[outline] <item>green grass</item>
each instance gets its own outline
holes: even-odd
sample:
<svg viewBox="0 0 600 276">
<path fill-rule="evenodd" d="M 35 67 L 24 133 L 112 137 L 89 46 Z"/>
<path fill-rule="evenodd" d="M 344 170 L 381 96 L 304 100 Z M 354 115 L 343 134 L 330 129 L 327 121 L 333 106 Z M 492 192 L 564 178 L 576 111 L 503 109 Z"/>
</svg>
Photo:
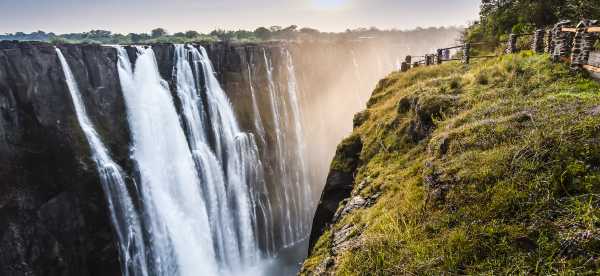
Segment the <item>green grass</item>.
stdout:
<svg viewBox="0 0 600 276">
<path fill-rule="evenodd" d="M 360 193 L 366 196 L 378 192 L 384 193 L 372 207 L 351 214 L 332 227 L 336 230 L 348 223 L 361 226 L 355 238 L 361 244 L 357 249 L 336 254 L 333 269 L 336 275 L 396 275 L 415 274 L 436 275 L 448 272 L 452 274 L 600 274 L 600 126 L 600 85 L 582 75 L 572 75 L 566 65 L 550 63 L 548 56 L 524 52 L 466 66 L 456 63 L 414 69 L 406 73 L 393 73 L 379 83 L 365 111 L 361 114 L 353 137 L 360 137 L 364 145 L 355 183 L 369 183 Z M 303 274 L 312 271 L 326 258 L 331 256 L 330 232 L 326 232 L 304 265 Z"/>
</svg>

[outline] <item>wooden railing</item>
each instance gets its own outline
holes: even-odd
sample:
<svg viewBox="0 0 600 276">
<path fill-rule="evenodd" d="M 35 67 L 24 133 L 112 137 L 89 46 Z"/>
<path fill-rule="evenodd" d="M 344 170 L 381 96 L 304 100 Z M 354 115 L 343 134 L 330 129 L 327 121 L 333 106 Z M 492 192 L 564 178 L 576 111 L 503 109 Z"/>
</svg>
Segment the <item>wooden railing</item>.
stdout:
<svg viewBox="0 0 600 276">
<path fill-rule="evenodd" d="M 524 49 L 518 49 L 518 40 L 522 37 L 530 37 L 530 49 L 537 53 L 542 53 L 546 52 L 552 56 L 553 61 L 558 62 L 562 61 L 570 63 L 571 69 L 575 71 L 584 70 L 598 74 L 596 77 L 600 78 L 600 52 L 594 52 L 594 46 L 600 36 L 600 26 L 597 26 L 598 21 L 585 20 L 580 22 L 574 27 L 570 26 L 572 21 L 562 21 L 556 24 L 550 29 L 539 29 L 532 33 L 510 34 L 508 40 L 503 42 L 507 44 L 504 53 L 509 54 L 516 53 Z M 429 54 L 422 56 L 407 56 L 405 61 L 401 65 L 401 71 L 408 71 L 409 69 L 423 65 L 427 66 L 441 64 L 444 62 L 460 60 L 463 64 L 469 64 L 472 59 L 487 58 L 497 57 L 499 55 L 487 55 L 473 56 L 473 47 L 488 44 L 482 42 L 468 43 L 444 48 L 437 49 L 436 54 Z M 453 58 L 450 54 L 450 50 L 457 50 L 461 52 L 460 58 Z M 416 61 L 415 58 L 423 58 Z"/>
</svg>

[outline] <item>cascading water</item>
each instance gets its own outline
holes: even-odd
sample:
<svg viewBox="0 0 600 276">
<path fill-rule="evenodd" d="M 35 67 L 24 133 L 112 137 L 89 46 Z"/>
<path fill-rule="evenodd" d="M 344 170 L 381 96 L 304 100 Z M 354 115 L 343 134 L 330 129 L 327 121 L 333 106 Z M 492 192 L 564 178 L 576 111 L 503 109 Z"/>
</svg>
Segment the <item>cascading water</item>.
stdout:
<svg viewBox="0 0 600 276">
<path fill-rule="evenodd" d="M 276 84 L 272 59 L 263 48 L 263 54 L 267 76 L 269 97 L 276 142 L 275 149 L 278 161 L 277 170 L 280 188 L 277 192 L 278 201 L 283 205 L 280 230 L 283 247 L 290 247 L 306 238 L 309 230 L 306 225 L 310 225 L 311 194 L 308 180 L 303 143 L 303 132 L 300 120 L 300 111 L 295 73 L 292 57 L 288 50 L 282 50 L 281 55 L 286 62 L 287 72 L 287 95 L 284 95 Z M 285 124 L 292 124 L 292 127 L 284 128 Z"/>
<path fill-rule="evenodd" d="M 270 191 L 265 180 L 258 182 L 254 192 L 254 204 L 258 214 L 256 226 L 257 241 L 262 242 L 266 251 L 267 255 L 272 256 L 276 251 L 277 247 L 275 243 L 275 230 L 276 228 L 274 219 L 273 204 Z M 262 119 L 262 116 L 258 106 L 257 94 L 254 85 L 254 77 L 255 73 L 254 66 L 254 57 L 251 53 L 247 61 L 248 79 L 248 84 L 251 95 L 252 107 L 254 118 L 253 124 L 263 148 L 267 146 L 266 137 L 267 136 Z"/>
<path fill-rule="evenodd" d="M 296 211 L 294 203 L 287 192 L 284 183 L 289 181 L 288 169 L 287 164 L 287 159 L 283 143 L 285 139 L 283 130 L 281 125 L 282 115 L 282 106 L 283 102 L 280 101 L 274 81 L 273 72 L 272 61 L 263 48 L 263 53 L 268 83 L 268 91 L 269 95 L 274 129 L 276 141 L 276 147 L 275 151 L 278 159 L 279 160 L 277 168 L 282 183 L 280 187 L 281 192 L 277 192 L 278 202 L 284 204 L 281 216 L 281 238 L 285 247 L 291 244 L 293 239 L 292 236 L 294 232 L 292 228 L 292 213 Z M 286 121 L 284 117 L 283 119 L 284 123 Z"/>
<path fill-rule="evenodd" d="M 148 275 L 146 257 L 141 223 L 136 211 L 119 166 L 113 161 L 90 120 L 87 114 L 85 106 L 77 84 L 70 68 L 60 49 L 56 48 L 56 51 L 63 70 L 79 123 L 86 137 L 88 143 L 92 152 L 92 157 L 97 166 L 101 181 L 102 187 L 106 195 L 113 225 L 118 239 L 123 273 L 126 275 L 144 276 Z"/>
<path fill-rule="evenodd" d="M 111 158 L 86 113 L 82 98 L 72 73 L 62 53 L 57 51 L 73 101 L 78 119 L 92 151 L 92 156 L 97 165 L 119 243 L 124 275 L 262 275 L 282 248 L 291 247 L 305 239 L 309 231 L 312 200 L 305 154 L 298 89 L 292 55 L 285 49 L 280 52 L 287 69 L 278 81 L 287 81 L 287 87 L 281 88 L 276 83 L 271 57 L 264 52 L 268 92 L 277 142 L 274 149 L 265 141 L 267 136 L 259 108 L 253 79 L 256 73 L 253 63 L 248 65 L 248 79 L 254 115 L 253 125 L 263 149 L 273 150 L 276 154 L 277 178 L 269 185 L 266 180 L 259 147 L 255 135 L 241 131 L 231 104 L 216 78 L 212 65 L 205 48 L 186 45 L 175 45 L 173 74 L 174 86 L 173 97 L 168 83 L 160 77 L 154 51 L 149 47 L 135 47 L 136 57 L 133 65 L 125 48 L 117 45 L 118 71 L 126 107 L 131 136 L 131 158 L 134 163 L 134 174 L 138 186 L 133 189 L 140 201 L 140 207 L 134 204 L 120 168 Z"/>
<path fill-rule="evenodd" d="M 119 66 L 119 75 L 127 109 L 132 138 L 132 157 L 135 161 L 139 172 L 141 197 L 144 204 L 144 223 L 150 237 L 148 244 L 150 273 L 157 275 L 215 275 L 219 273 L 217 258 L 213 246 L 212 231 L 201 185 L 201 179 L 197 172 L 193 156 L 182 128 L 167 83 L 160 77 L 153 50 L 149 48 L 137 47 L 138 54 L 134 72 L 125 49 L 118 47 Z"/>
<path fill-rule="evenodd" d="M 231 104 L 214 76 L 214 71 L 205 49 L 191 46 L 176 45 L 175 49 L 177 93 L 182 102 L 184 118 L 190 130 L 188 137 L 200 174 L 204 176 L 203 185 L 206 189 L 206 197 L 210 199 L 209 207 L 216 247 L 220 261 L 230 267 L 256 264 L 260 256 L 255 234 L 256 216 L 253 205 L 256 200 L 252 196 L 253 188 L 260 185 L 264 179 L 257 146 L 253 135 L 241 132 L 234 114 Z M 206 130 L 200 128 L 207 124 L 212 130 L 210 140 L 214 142 L 215 152 L 211 151 L 204 136 Z M 204 105 L 200 100 L 200 91 L 205 91 L 207 101 Z M 208 116 L 200 116 L 198 109 L 205 107 L 208 111 Z M 203 117 L 211 119 L 207 122 L 198 121 Z M 203 79 L 199 79 L 200 73 Z"/>
<path fill-rule="evenodd" d="M 302 207 L 299 219 L 296 223 L 299 227 L 299 231 L 300 239 L 310 231 L 311 217 L 311 212 L 313 208 L 311 185 L 308 182 L 309 178 L 306 160 L 306 147 L 304 141 L 304 132 L 301 120 L 300 105 L 298 98 L 298 87 L 296 79 L 296 73 L 292 55 L 287 49 L 284 49 L 284 55 L 286 59 L 286 63 L 288 80 L 288 96 L 290 103 L 290 108 L 292 112 L 292 116 L 291 120 L 294 126 L 293 131 L 294 131 L 295 145 L 296 150 L 294 159 L 298 165 L 296 171 L 295 186 L 297 187 L 299 203 Z"/>
</svg>

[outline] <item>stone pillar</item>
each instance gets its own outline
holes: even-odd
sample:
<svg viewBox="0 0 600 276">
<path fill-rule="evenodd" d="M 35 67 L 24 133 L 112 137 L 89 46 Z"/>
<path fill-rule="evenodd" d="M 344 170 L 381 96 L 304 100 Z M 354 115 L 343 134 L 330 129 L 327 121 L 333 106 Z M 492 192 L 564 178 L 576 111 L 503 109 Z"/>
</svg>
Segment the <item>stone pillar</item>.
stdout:
<svg viewBox="0 0 600 276">
<path fill-rule="evenodd" d="M 587 64 L 589 59 L 590 53 L 593 49 L 594 44 L 597 38 L 596 33 L 588 33 L 587 28 L 595 25 L 597 21 L 584 20 L 579 23 L 576 27 L 577 31 L 574 36 L 573 43 L 572 53 L 571 58 L 571 70 L 580 70 L 582 66 Z"/>
<path fill-rule="evenodd" d="M 532 44 L 532 50 L 537 53 L 543 53 L 544 51 L 544 38 L 545 32 L 543 29 L 539 29 L 535 31 Z"/>
<path fill-rule="evenodd" d="M 425 57 L 425 66 L 428 66 L 433 65 L 432 55 L 426 54 Z"/>
<path fill-rule="evenodd" d="M 404 62 L 402 62 L 401 65 L 401 72 L 407 72 L 410 68 L 410 63 Z"/>
<path fill-rule="evenodd" d="M 465 43 L 463 47 L 463 52 L 462 63 L 465 64 L 469 64 L 470 62 L 470 51 L 471 47 L 470 43 Z"/>
<path fill-rule="evenodd" d="M 437 65 L 442 64 L 443 58 L 443 51 L 442 49 L 438 49 L 437 52 L 437 58 L 436 63 L 439 64 Z"/>
<path fill-rule="evenodd" d="M 546 40 L 546 47 L 545 49 L 546 53 L 551 54 L 554 52 L 554 45 L 553 30 L 551 29 L 546 32 L 547 39 Z"/>
<path fill-rule="evenodd" d="M 517 51 L 517 39 L 519 37 L 515 34 L 510 33 L 509 38 L 507 44 L 506 53 L 509 54 L 516 53 Z"/>
<path fill-rule="evenodd" d="M 572 22 L 568 20 L 563 20 L 555 25 L 552 31 L 552 51 L 551 53 L 553 61 L 557 62 L 564 58 L 568 58 L 570 54 L 572 48 L 573 38 L 573 33 L 567 32 L 562 32 L 562 28 L 567 26 Z"/>
</svg>

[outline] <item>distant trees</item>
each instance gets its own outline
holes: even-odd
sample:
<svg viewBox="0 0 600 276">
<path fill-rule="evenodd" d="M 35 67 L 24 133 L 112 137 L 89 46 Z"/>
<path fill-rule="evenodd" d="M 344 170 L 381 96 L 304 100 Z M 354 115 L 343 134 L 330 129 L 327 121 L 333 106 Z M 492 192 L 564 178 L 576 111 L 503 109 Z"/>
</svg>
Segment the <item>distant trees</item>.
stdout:
<svg viewBox="0 0 600 276">
<path fill-rule="evenodd" d="M 264 27 L 258 27 L 254 32 L 257 37 L 258 38 L 264 41 L 271 39 L 272 35 L 270 30 Z"/>
<path fill-rule="evenodd" d="M 467 39 L 483 39 L 493 41 L 497 41 L 510 32 L 517 32 L 530 31 L 536 28 L 548 26 L 554 24 L 562 19 L 570 19 L 576 21 L 586 18 L 594 19 L 600 19 L 600 7 L 598 0 L 481 0 L 480 20 L 471 26 L 467 34 Z"/>
<path fill-rule="evenodd" d="M 201 34 L 196 31 L 190 30 L 185 32 L 185 37 L 190 38 L 192 38 L 200 36 L 200 35 Z"/>
<path fill-rule="evenodd" d="M 132 44 L 155 43 L 186 43 L 208 41 L 222 41 L 255 42 L 275 40 L 300 41 L 312 41 L 319 40 L 336 41 L 367 39 L 388 39 L 397 41 L 411 37 L 421 36 L 435 36 L 435 32 L 451 32 L 452 29 L 436 28 L 420 29 L 411 31 L 387 30 L 381 30 L 374 27 L 368 28 L 359 28 L 340 33 L 334 33 L 322 32 L 317 29 L 306 27 L 301 28 L 295 24 L 285 27 L 280 26 L 260 27 L 252 31 L 244 30 L 226 30 L 220 29 L 214 30 L 209 33 L 202 33 L 191 30 L 170 34 L 163 28 L 156 28 L 147 33 L 138 33 L 120 34 L 105 30 L 92 30 L 88 32 L 63 34 L 58 35 L 41 31 L 30 33 L 19 32 L 12 34 L 0 35 L 0 40 L 26 40 L 47 41 L 57 43 L 82 43 L 105 44 Z M 454 28 L 455 32 L 459 28 Z"/>
<path fill-rule="evenodd" d="M 168 34 L 166 30 L 162 28 L 158 28 L 151 30 L 151 34 L 152 38 L 158 38 L 164 36 L 166 36 Z"/>
</svg>

